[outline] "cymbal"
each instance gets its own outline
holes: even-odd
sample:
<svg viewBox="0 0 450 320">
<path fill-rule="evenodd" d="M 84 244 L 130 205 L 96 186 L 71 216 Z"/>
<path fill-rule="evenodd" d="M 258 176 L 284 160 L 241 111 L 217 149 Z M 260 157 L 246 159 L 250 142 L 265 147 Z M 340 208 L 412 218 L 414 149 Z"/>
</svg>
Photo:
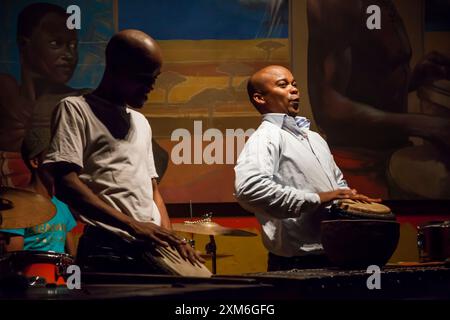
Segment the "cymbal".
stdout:
<svg viewBox="0 0 450 320">
<path fill-rule="evenodd" d="M 208 235 L 212 235 L 216 236 L 217 235 L 232 236 L 243 237 L 256 236 L 256 234 L 248 231 L 243 230 L 224 227 L 214 222 L 208 221 L 210 222 L 188 223 L 178 223 L 172 224 L 172 229 L 175 231 L 190 233 Z"/>
<path fill-rule="evenodd" d="M 225 258 L 233 256 L 233 254 L 225 254 L 217 253 L 216 256 L 217 259 L 221 258 Z M 208 260 L 213 258 L 212 254 L 202 253 L 200 255 L 203 259 Z"/>
<path fill-rule="evenodd" d="M 26 228 L 38 225 L 51 219 L 56 214 L 56 208 L 51 200 L 39 194 L 26 190 L 7 187 L 0 187 L 0 229 Z"/>
</svg>

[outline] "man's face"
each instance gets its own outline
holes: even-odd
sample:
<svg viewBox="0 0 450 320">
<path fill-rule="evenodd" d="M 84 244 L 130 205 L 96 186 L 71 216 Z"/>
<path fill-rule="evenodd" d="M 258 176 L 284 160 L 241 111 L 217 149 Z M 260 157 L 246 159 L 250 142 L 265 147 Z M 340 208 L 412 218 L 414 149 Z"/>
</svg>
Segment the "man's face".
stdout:
<svg viewBox="0 0 450 320">
<path fill-rule="evenodd" d="M 299 111 L 299 93 L 296 82 L 291 72 L 285 68 L 281 67 L 274 67 L 267 70 L 263 75 L 263 87 L 261 88 L 263 101 L 262 109 L 265 113 L 269 112 L 274 113 L 283 113 L 295 117 Z"/>
<path fill-rule="evenodd" d="M 160 66 L 154 67 L 149 68 L 138 71 L 131 71 L 134 69 L 125 70 L 116 75 L 115 83 L 118 85 L 114 86 L 120 90 L 121 96 L 126 104 L 134 108 L 142 108 L 147 99 L 148 95 L 153 89 L 154 84 L 156 80 L 160 73 Z"/>
<path fill-rule="evenodd" d="M 25 61 L 23 62 L 30 66 L 32 71 L 49 80 L 56 83 L 65 83 L 69 81 L 72 76 L 78 61 L 77 44 L 77 34 L 75 30 L 69 30 L 66 25 L 66 17 L 60 14 L 54 13 L 49 13 L 42 18 L 38 26 L 34 29 L 30 38 L 24 40 L 23 52 Z"/>
</svg>

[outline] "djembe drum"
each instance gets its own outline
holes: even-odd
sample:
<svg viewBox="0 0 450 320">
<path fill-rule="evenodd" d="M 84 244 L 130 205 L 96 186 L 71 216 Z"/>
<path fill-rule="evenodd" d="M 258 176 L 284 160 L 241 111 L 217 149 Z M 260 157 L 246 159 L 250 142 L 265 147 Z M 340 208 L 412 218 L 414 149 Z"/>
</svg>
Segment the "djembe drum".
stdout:
<svg viewBox="0 0 450 320">
<path fill-rule="evenodd" d="M 331 219 L 322 221 L 321 226 L 321 240 L 325 253 L 334 265 L 341 268 L 366 268 L 370 265 L 376 265 L 380 267 L 386 264 L 396 249 L 399 240 L 400 228 L 399 223 L 395 221 L 395 216 L 388 207 L 378 203 L 370 203 L 359 200 L 343 199 L 335 202 L 332 206 L 330 211 Z"/>
<path fill-rule="evenodd" d="M 343 200 L 338 200 L 332 205 L 331 210 L 331 214 L 333 218 L 340 219 L 364 219 L 387 220 L 395 220 L 395 216 L 392 212 L 390 208 L 382 204 L 373 202 L 364 202 L 360 200 L 346 199 L 341 199 Z"/>
</svg>

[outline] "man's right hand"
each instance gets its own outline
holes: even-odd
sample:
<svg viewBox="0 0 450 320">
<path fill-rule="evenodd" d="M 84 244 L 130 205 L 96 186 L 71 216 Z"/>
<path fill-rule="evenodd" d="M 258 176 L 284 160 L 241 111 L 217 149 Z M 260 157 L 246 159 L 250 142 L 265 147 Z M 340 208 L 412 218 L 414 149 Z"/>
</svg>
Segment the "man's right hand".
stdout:
<svg viewBox="0 0 450 320">
<path fill-rule="evenodd" d="M 170 245 L 175 247 L 181 245 L 183 242 L 183 240 L 179 238 L 173 233 L 171 231 L 150 222 L 145 222 L 133 221 L 131 227 L 133 231 L 133 235 L 142 240 L 148 240 L 152 241 L 161 246 L 165 247 Z"/>
<path fill-rule="evenodd" d="M 192 264 L 199 263 L 205 263 L 205 260 L 201 257 L 199 252 L 194 249 L 187 243 L 185 239 L 180 238 L 171 231 L 150 222 L 142 222 L 136 221 L 132 223 L 133 234 L 138 238 L 142 240 L 149 240 L 155 242 L 155 243 L 164 247 L 169 246 L 174 247 L 178 251 L 182 258 L 189 260 Z"/>
<path fill-rule="evenodd" d="M 338 189 L 331 191 L 318 193 L 321 203 L 326 203 L 339 199 L 349 199 L 360 200 L 370 202 L 381 202 L 381 199 L 377 198 L 371 198 L 361 194 L 357 194 L 357 190 L 353 189 Z"/>
</svg>

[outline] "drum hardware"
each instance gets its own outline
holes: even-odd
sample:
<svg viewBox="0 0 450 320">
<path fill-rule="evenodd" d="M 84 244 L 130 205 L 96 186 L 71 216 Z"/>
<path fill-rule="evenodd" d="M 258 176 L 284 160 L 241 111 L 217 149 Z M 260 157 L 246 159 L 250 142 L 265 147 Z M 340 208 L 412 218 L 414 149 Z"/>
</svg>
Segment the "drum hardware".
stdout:
<svg viewBox="0 0 450 320">
<path fill-rule="evenodd" d="M 212 213 L 210 212 L 204 215 L 203 215 L 201 219 L 192 221 L 185 221 L 182 223 L 176 223 L 171 226 L 174 231 L 196 234 L 209 235 L 210 242 L 206 244 L 205 249 L 206 253 L 212 257 L 212 270 L 213 274 L 216 274 L 217 268 L 217 247 L 214 236 L 220 235 L 227 236 L 236 236 L 241 237 L 256 236 L 256 234 L 248 231 L 237 229 L 224 227 L 212 221 Z"/>
<path fill-rule="evenodd" d="M 26 190 L 1 186 L 0 189 L 0 229 L 5 229 L 26 228 L 38 225 L 51 219 L 56 213 L 56 208 L 53 204 L 50 199 L 36 193 Z"/>
<path fill-rule="evenodd" d="M 450 221 L 431 221 L 433 222 L 428 222 L 417 227 L 417 242 L 419 253 L 419 258 L 421 262 L 439 261 L 443 261 L 450 258 Z"/>
<path fill-rule="evenodd" d="M 210 235 L 209 238 L 210 238 L 210 242 L 205 246 L 206 253 L 212 255 L 212 273 L 215 274 L 216 274 L 217 268 L 217 254 L 216 252 L 217 248 L 215 240 L 214 235 Z"/>
</svg>

